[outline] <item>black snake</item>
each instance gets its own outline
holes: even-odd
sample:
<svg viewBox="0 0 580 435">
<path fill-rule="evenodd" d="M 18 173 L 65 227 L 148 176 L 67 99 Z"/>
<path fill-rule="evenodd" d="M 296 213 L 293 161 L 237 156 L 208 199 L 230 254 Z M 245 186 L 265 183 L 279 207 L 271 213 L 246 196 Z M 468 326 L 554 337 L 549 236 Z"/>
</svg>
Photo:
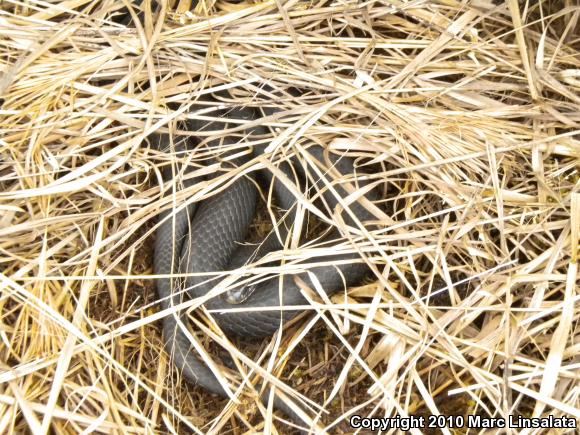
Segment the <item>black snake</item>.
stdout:
<svg viewBox="0 0 580 435">
<path fill-rule="evenodd" d="M 239 245 L 245 240 L 255 214 L 259 193 L 254 180 L 249 176 L 241 176 L 226 189 L 197 204 L 192 204 L 176 212 L 170 209 L 161 213 L 155 241 L 154 266 L 155 274 L 222 272 L 235 269 L 248 261 L 251 255 L 252 261 L 261 257 L 269 251 L 282 249 L 289 229 L 283 224 L 257 249 Z M 262 310 L 266 307 L 287 307 L 308 304 L 295 280 L 297 276 L 314 289 L 306 271 L 296 274 L 266 276 L 241 303 L 233 305 L 222 295 L 211 298 L 204 305 L 224 332 L 253 337 L 263 337 L 271 335 L 285 322 L 299 314 L 298 310 Z M 216 394 L 226 396 L 224 389 L 208 366 L 198 358 L 187 337 L 178 324 L 178 316 L 168 315 L 163 320 L 164 343 L 173 358 L 173 362 L 186 378 Z M 359 255 L 346 245 L 345 252 L 312 259 L 312 263 L 326 263 L 308 268 L 328 295 L 360 283 L 369 270 Z M 157 290 L 163 308 L 167 309 L 183 301 L 183 288 L 187 289 L 187 297 L 196 298 L 205 296 L 220 281 L 206 276 L 193 275 L 184 280 L 161 278 L 157 280 Z M 187 128 L 199 131 L 221 131 L 256 119 L 257 113 L 247 106 L 228 110 L 216 109 L 212 115 L 217 120 L 212 122 L 194 122 Z M 320 145 L 308 148 L 312 162 L 318 162 L 323 171 L 328 162 L 341 174 L 352 175 L 356 172 L 351 158 L 338 158 L 324 153 Z M 282 209 L 293 210 L 297 198 L 269 171 L 262 170 L 260 175 L 273 189 L 277 203 Z M 319 180 L 310 180 L 311 191 L 321 191 L 320 200 L 332 213 L 339 203 L 336 196 L 344 198 L 348 195 L 342 186 L 334 185 L 335 193 L 324 189 L 324 184 Z M 298 181 L 300 190 L 306 187 L 306 170 L 295 160 L 288 159 L 278 165 L 281 171 L 290 178 Z M 356 220 L 363 222 L 372 217 L 358 201 L 348 206 L 353 214 L 349 215 L 343 210 L 344 223 L 356 227 Z M 242 134 L 228 136 L 207 142 L 208 149 L 218 146 L 222 149 L 237 143 L 250 132 L 240 130 Z M 225 165 L 241 165 L 264 152 L 256 145 L 248 157 L 237 157 L 221 163 Z M 332 240 L 340 237 L 339 230 L 329 230 L 323 239 L 327 246 L 332 246 Z M 231 308 L 252 308 L 245 312 L 218 313 Z M 158 148 L 167 148 L 167 136 L 159 136 Z M 368 200 L 376 199 L 375 189 L 364 194 Z M 266 129 L 258 127 L 253 129 L 252 134 L 268 133 Z M 293 222 L 294 213 L 288 211 L 285 223 Z M 165 180 L 173 179 L 173 171 L 165 170 Z M 188 148 L 182 143 L 174 150 L 185 152 Z M 245 289 L 239 290 L 233 296 L 248 293 Z M 190 179 L 185 186 L 199 181 Z M 234 118 L 238 123 L 228 125 Z M 283 409 L 278 400 L 276 406 Z"/>
</svg>

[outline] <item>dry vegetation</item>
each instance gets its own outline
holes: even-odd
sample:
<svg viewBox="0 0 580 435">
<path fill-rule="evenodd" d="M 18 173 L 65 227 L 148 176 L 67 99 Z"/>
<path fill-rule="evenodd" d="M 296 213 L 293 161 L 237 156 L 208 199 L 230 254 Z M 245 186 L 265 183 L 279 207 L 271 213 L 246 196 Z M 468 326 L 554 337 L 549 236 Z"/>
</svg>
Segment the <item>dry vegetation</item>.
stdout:
<svg viewBox="0 0 580 435">
<path fill-rule="evenodd" d="M 259 404 L 256 393 L 256 361 L 284 383 L 287 400 L 303 405 L 319 429 L 334 433 L 349 431 L 349 415 L 580 416 L 580 312 L 577 261 L 580 222 L 580 9 L 575 1 L 251 1 L 244 4 L 203 1 L 191 12 L 186 5 L 145 5 L 139 24 L 125 26 L 118 17 L 124 3 L 111 1 L 0 1 L 0 433 L 289 432 L 282 415 Z M 222 339 L 199 309 L 192 313 L 199 341 L 214 356 L 226 349 L 240 348 L 247 356 L 244 375 L 250 374 L 238 391 L 237 403 L 213 396 L 188 384 L 172 368 L 160 340 L 160 316 L 152 279 L 151 250 L 157 212 L 172 202 L 161 198 L 158 169 L 178 157 L 162 155 L 144 145 L 152 131 L 196 134 L 175 128 L 189 116 L 196 98 L 225 87 L 243 105 L 267 101 L 272 90 L 282 94 L 300 88 L 302 95 L 277 100 L 281 113 L 262 121 L 272 132 L 268 158 L 291 150 L 300 156 L 313 143 L 355 157 L 383 193 L 384 201 L 367 205 L 376 218 L 366 233 L 344 232 L 346 245 L 358 249 L 374 270 L 374 278 L 331 301 L 320 300 L 280 335 L 257 343 Z M 237 169 L 220 175 L 215 183 L 201 183 L 173 196 L 176 201 L 198 201 L 241 172 Z M 244 379 L 221 365 L 234 388 Z M 313 247 L 296 246 L 291 255 L 307 257 Z"/>
</svg>

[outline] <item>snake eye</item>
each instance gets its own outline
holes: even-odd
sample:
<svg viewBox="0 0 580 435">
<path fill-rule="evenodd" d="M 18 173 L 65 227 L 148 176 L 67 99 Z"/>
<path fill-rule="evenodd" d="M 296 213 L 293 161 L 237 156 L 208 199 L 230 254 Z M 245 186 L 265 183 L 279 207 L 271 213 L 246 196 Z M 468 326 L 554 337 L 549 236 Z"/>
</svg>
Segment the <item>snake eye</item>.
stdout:
<svg viewBox="0 0 580 435">
<path fill-rule="evenodd" d="M 243 286 L 243 287 L 231 290 L 225 293 L 224 298 L 226 302 L 233 305 L 237 305 L 242 303 L 246 301 L 253 293 L 256 290 L 256 286 L 252 284 L 252 285 Z"/>
</svg>

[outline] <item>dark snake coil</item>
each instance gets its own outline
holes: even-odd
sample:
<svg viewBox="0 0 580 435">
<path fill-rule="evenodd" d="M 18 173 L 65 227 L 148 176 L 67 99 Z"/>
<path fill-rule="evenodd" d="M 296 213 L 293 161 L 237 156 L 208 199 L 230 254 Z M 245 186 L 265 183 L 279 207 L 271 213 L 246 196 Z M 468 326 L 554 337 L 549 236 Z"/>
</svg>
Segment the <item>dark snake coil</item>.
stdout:
<svg viewBox="0 0 580 435">
<path fill-rule="evenodd" d="M 268 251 L 282 249 L 288 232 L 286 225 L 280 225 L 278 233 L 272 233 L 258 250 L 239 246 L 245 240 L 255 214 L 258 195 L 256 184 L 249 176 L 241 176 L 226 189 L 197 204 L 192 204 L 178 211 L 166 210 L 159 215 L 160 224 L 156 233 L 154 260 L 154 273 L 160 275 L 183 273 L 199 274 L 232 270 L 246 263 L 251 255 L 254 260 L 266 255 Z M 232 305 L 222 296 L 213 297 L 204 304 L 224 333 L 258 338 L 272 335 L 283 324 L 300 313 L 296 310 L 262 310 L 266 307 L 288 307 L 308 304 L 295 280 L 295 275 L 287 274 L 280 276 L 266 276 L 243 303 Z M 178 315 L 167 315 L 162 323 L 165 347 L 172 356 L 173 362 L 186 378 L 213 393 L 226 397 L 226 393 L 211 370 L 199 359 L 179 324 Z M 312 259 L 312 263 L 327 263 L 308 268 L 328 295 L 360 283 L 369 270 L 358 254 L 347 249 L 346 253 Z M 157 279 L 157 291 L 164 310 L 183 302 L 185 288 L 189 298 L 203 297 L 219 283 L 216 279 L 195 275 L 184 280 L 163 278 Z M 188 125 L 189 130 L 219 132 L 241 124 L 228 125 L 228 121 L 235 119 L 247 122 L 256 119 L 257 115 L 253 109 L 245 107 L 228 110 L 217 110 L 211 115 L 220 120 L 211 123 L 198 121 Z M 313 161 L 318 161 L 324 169 L 326 160 L 342 175 L 355 174 L 354 162 L 350 159 L 325 155 L 321 147 L 316 146 L 308 149 Z M 292 210 L 296 201 L 295 196 L 268 171 L 262 170 L 262 176 L 273 189 L 277 204 L 283 209 Z M 279 163 L 279 169 L 292 180 L 297 173 L 301 190 L 306 185 L 304 169 L 294 160 Z M 220 137 L 220 140 L 208 140 L 207 147 L 228 147 L 241 141 L 233 136 Z M 348 206 L 359 222 L 371 219 L 369 212 L 357 202 Z M 327 189 L 319 198 L 332 213 L 338 205 L 337 197 Z M 264 152 L 255 146 L 252 155 L 247 158 L 234 158 L 226 164 L 241 165 Z M 168 149 L 168 136 L 158 136 L 157 148 Z M 312 191 L 324 191 L 324 184 L 319 180 L 311 180 Z M 334 228 L 323 239 L 331 241 L 340 237 L 338 230 Z M 305 271 L 296 275 L 312 288 L 313 284 Z M 355 221 L 344 211 L 342 215 L 346 224 L 356 227 Z M 340 185 L 334 185 L 335 192 L 344 199 L 348 195 Z M 252 308 L 245 312 L 218 313 L 231 308 Z M 174 150 L 184 152 L 188 148 L 181 140 Z M 253 129 L 252 134 L 267 134 L 267 130 L 261 127 Z M 173 179 L 173 171 L 167 169 L 163 174 L 166 180 Z M 377 198 L 376 193 L 372 190 L 364 196 L 371 201 Z M 283 222 L 292 223 L 294 215 L 291 211 Z M 279 408 L 285 408 L 279 399 L 274 405 Z M 240 137 L 246 137 L 249 131 L 241 131 Z M 200 180 L 189 180 L 185 187 Z M 282 409 L 286 413 L 292 413 L 287 409 Z"/>
</svg>

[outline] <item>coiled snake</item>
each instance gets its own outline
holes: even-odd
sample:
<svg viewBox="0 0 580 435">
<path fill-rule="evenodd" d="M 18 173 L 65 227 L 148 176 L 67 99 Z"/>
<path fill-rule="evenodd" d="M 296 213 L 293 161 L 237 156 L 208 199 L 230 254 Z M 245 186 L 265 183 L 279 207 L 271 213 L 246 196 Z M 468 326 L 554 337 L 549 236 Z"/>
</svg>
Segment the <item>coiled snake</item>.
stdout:
<svg viewBox="0 0 580 435">
<path fill-rule="evenodd" d="M 156 233 L 154 260 L 154 274 L 221 272 L 234 269 L 248 260 L 249 255 L 259 258 L 271 250 L 281 249 L 288 233 L 285 225 L 280 225 L 277 233 L 273 232 L 259 250 L 239 246 L 245 239 L 255 214 L 259 191 L 250 176 L 242 176 L 224 190 L 197 204 L 193 204 L 176 212 L 168 209 L 159 215 L 160 223 Z M 233 306 L 223 295 L 211 298 L 203 305 L 214 312 L 213 317 L 225 333 L 254 337 L 270 336 L 283 324 L 298 314 L 297 310 L 262 310 L 266 307 L 286 307 L 308 304 L 295 278 L 299 276 L 307 285 L 312 286 L 308 273 L 304 271 L 295 275 L 271 276 L 259 283 L 249 297 L 245 288 L 230 294 L 230 300 L 242 294 L 248 297 L 240 303 Z M 163 320 L 164 343 L 175 364 L 184 376 L 207 390 L 225 397 L 226 392 L 213 373 L 196 355 L 188 339 L 178 324 L 178 316 L 168 315 Z M 328 295 L 360 283 L 369 268 L 355 251 L 346 249 L 344 254 L 338 253 L 320 258 L 324 265 L 308 267 L 309 272 L 314 275 Z M 157 280 L 157 291 L 164 310 L 183 301 L 183 293 L 177 289 L 186 288 L 189 298 L 203 297 L 219 282 L 206 276 L 193 275 L 184 280 L 161 278 Z M 254 120 L 257 114 L 249 107 L 215 111 L 213 115 L 217 120 L 211 123 L 194 123 L 187 128 L 198 130 L 220 132 L 233 125 L 227 125 L 228 120 L 236 119 L 239 123 Z M 262 175 L 273 188 L 277 203 L 282 209 L 293 210 L 297 198 L 270 171 L 262 170 Z M 323 166 L 326 159 L 340 174 L 351 175 L 355 173 L 354 162 L 347 158 L 326 157 L 320 146 L 309 148 L 312 160 Z M 345 223 L 356 227 L 353 217 L 361 223 L 372 217 L 360 203 L 349 204 L 352 214 L 342 213 Z M 346 199 L 347 194 L 342 186 L 334 186 L 335 193 L 327 190 L 319 196 L 321 200 L 332 213 L 339 203 L 336 195 Z M 291 179 L 297 174 L 303 189 L 306 184 L 304 169 L 294 161 L 279 164 L 279 169 Z M 208 142 L 207 147 L 217 146 L 224 147 L 240 142 L 234 135 Z M 244 164 L 250 158 L 258 156 L 264 151 L 255 146 L 249 158 L 234 158 L 229 164 Z M 321 180 L 314 180 L 312 190 L 325 191 Z M 252 308 L 244 312 L 215 313 L 232 308 Z M 341 236 L 335 228 L 323 240 L 331 240 Z M 372 190 L 364 194 L 368 200 L 376 199 L 376 193 Z M 167 169 L 164 174 L 167 180 L 173 178 L 173 173 Z M 166 148 L 166 138 L 161 137 L 159 148 Z M 290 212 L 284 222 L 291 223 L 294 215 Z M 252 130 L 252 134 L 268 132 L 262 128 Z M 178 151 L 186 151 L 182 144 Z"/>
</svg>

